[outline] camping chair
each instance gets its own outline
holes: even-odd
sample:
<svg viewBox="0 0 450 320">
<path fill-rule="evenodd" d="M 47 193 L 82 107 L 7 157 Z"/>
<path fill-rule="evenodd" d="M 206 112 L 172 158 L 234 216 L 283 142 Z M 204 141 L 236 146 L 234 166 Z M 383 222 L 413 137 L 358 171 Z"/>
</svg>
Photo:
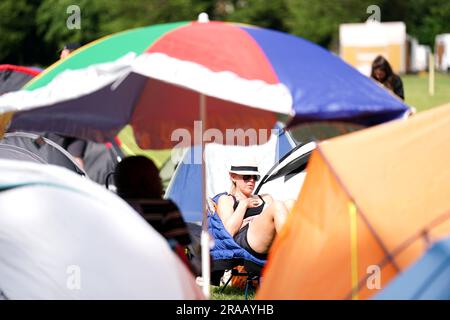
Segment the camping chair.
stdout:
<svg viewBox="0 0 450 320">
<path fill-rule="evenodd" d="M 210 233 L 214 239 L 215 244 L 211 252 L 212 262 L 212 267 L 211 284 L 216 285 L 220 285 L 220 281 L 226 270 L 231 270 L 230 277 L 223 286 L 219 292 L 223 292 L 227 286 L 231 281 L 233 277 L 241 276 L 246 277 L 245 296 L 246 300 L 248 297 L 248 292 L 250 287 L 255 280 L 259 283 L 262 268 L 266 261 L 256 258 L 243 248 L 238 245 L 230 234 L 226 230 L 219 216 L 216 211 L 217 200 L 226 193 L 221 193 L 208 200 L 208 228 Z M 243 266 L 246 272 L 241 272 L 236 269 L 234 269 L 239 266 Z"/>
</svg>

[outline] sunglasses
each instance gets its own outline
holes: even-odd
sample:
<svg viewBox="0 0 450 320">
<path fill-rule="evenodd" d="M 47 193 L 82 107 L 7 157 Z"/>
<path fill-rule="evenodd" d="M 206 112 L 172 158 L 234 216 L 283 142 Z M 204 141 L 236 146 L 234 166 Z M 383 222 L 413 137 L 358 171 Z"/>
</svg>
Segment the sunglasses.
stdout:
<svg viewBox="0 0 450 320">
<path fill-rule="evenodd" d="M 256 175 L 244 175 L 242 176 L 244 181 L 248 181 L 253 178 L 255 180 L 253 181 L 258 181 L 260 178 L 260 176 Z"/>
</svg>

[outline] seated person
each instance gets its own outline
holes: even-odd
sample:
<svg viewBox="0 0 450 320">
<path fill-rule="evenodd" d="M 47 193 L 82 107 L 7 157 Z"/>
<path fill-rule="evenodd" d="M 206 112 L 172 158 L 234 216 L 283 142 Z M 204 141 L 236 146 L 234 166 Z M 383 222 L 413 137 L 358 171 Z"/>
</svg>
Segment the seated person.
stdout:
<svg viewBox="0 0 450 320">
<path fill-rule="evenodd" d="M 142 156 L 131 156 L 124 159 L 117 164 L 114 174 L 115 183 L 117 190 L 117 194 L 126 201 L 157 231 L 166 238 L 172 248 L 194 273 L 196 273 L 191 264 L 186 259 L 186 248 L 192 242 L 185 222 L 182 217 L 176 204 L 169 200 L 162 199 L 163 191 L 162 184 L 157 167 L 149 158 Z"/>
<path fill-rule="evenodd" d="M 234 239 L 236 243 L 257 258 L 262 260 L 266 259 L 267 254 L 276 234 L 280 231 L 285 221 L 292 203 L 284 203 L 280 201 L 276 201 L 268 194 L 260 195 L 256 196 L 252 194 L 256 182 L 260 177 L 257 166 L 245 162 L 244 165 L 232 165 L 229 171 L 229 175 L 232 183 L 231 193 L 222 195 L 218 200 L 217 209 L 217 213 L 221 219 L 225 228 Z"/>
</svg>

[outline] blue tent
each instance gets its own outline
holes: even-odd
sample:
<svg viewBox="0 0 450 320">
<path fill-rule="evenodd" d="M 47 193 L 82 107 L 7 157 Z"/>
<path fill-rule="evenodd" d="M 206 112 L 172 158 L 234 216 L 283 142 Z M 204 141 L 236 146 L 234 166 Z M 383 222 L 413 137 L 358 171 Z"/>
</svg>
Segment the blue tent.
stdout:
<svg viewBox="0 0 450 320">
<path fill-rule="evenodd" d="M 395 279 L 379 294 L 374 298 L 378 300 L 417 300 L 421 299 L 428 300 L 450 300 L 450 238 L 447 238 L 434 244 L 425 254 L 422 258 Z"/>
<path fill-rule="evenodd" d="M 202 220 L 202 212 L 201 208 L 202 202 L 201 188 L 202 178 L 202 168 L 201 164 L 197 164 L 192 160 L 201 158 L 201 146 L 195 146 L 186 152 L 183 159 L 179 164 L 176 170 L 166 193 L 166 197 L 172 199 L 177 205 L 182 213 L 184 219 L 188 222 L 197 222 Z M 278 152 L 275 156 L 275 163 L 288 152 L 295 147 L 296 143 L 285 130 L 284 132 L 282 125 L 278 123 L 275 127 L 279 132 L 277 143 L 277 148 Z"/>
</svg>

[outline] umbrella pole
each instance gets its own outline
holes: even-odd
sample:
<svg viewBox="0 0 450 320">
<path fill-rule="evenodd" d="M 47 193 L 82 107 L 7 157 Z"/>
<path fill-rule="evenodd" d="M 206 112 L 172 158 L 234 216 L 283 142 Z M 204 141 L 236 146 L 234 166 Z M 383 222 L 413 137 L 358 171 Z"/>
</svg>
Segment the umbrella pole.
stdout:
<svg viewBox="0 0 450 320">
<path fill-rule="evenodd" d="M 205 153 L 205 143 L 203 137 L 204 129 L 206 126 L 207 115 L 206 112 L 206 97 L 204 94 L 200 94 L 200 108 L 201 130 L 202 158 L 202 210 L 203 218 L 202 222 L 201 245 L 202 274 L 203 286 L 203 293 L 206 299 L 210 299 L 210 239 L 208 229 L 207 211 L 206 202 L 206 176 Z"/>
</svg>

